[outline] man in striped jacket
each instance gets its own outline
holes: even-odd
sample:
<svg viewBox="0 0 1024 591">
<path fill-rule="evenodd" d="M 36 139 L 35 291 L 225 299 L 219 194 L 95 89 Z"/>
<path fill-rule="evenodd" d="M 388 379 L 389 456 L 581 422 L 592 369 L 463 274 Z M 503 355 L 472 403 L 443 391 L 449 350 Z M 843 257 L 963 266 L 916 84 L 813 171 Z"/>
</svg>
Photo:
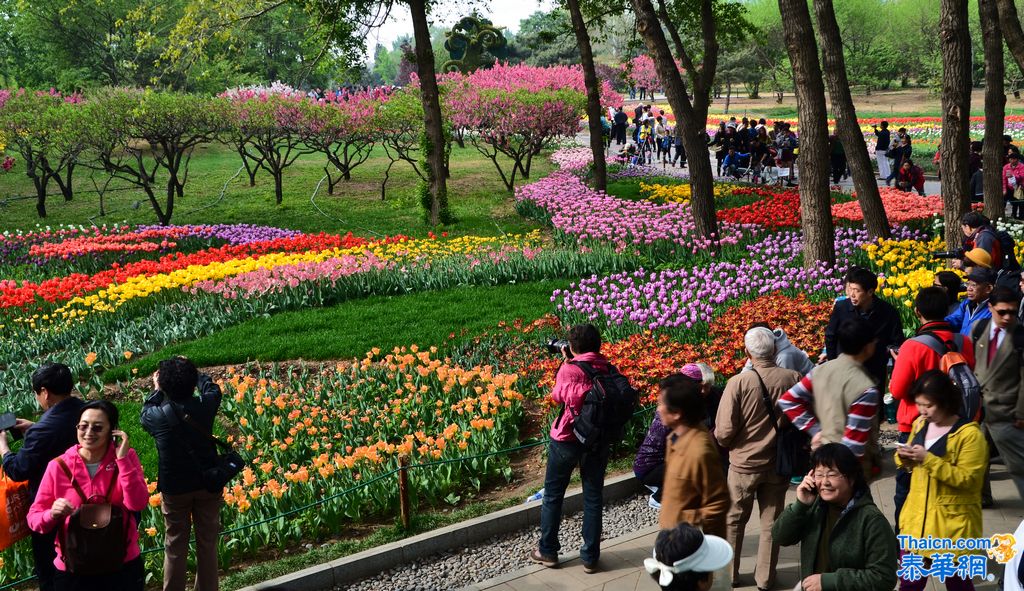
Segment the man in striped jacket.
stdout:
<svg viewBox="0 0 1024 591">
<path fill-rule="evenodd" d="M 873 427 L 880 400 L 879 389 L 863 364 L 874 355 L 875 339 L 871 326 L 863 319 L 855 318 L 844 321 L 838 328 L 837 335 L 842 352 L 837 358 L 817 367 L 779 398 L 778 406 L 794 426 L 806 432 L 811 438 L 812 450 L 826 443 L 843 443 L 859 458 L 864 457 L 866 447 L 873 434 Z M 865 466 L 865 474 L 870 476 L 870 466 Z"/>
</svg>

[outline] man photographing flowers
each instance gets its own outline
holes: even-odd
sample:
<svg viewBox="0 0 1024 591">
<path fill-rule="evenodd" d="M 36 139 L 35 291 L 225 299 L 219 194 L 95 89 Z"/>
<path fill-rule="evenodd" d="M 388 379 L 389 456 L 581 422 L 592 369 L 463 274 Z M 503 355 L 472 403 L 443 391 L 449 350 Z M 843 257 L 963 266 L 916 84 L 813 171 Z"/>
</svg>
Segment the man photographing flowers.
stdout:
<svg viewBox="0 0 1024 591">
<path fill-rule="evenodd" d="M 218 587 L 217 541 L 220 527 L 219 516 L 223 490 L 211 490 L 203 477 L 204 469 L 217 463 L 217 454 L 210 435 L 222 397 L 221 389 L 205 374 L 200 374 L 194 364 L 184 356 L 162 361 L 153 377 L 155 391 L 144 404 L 141 416 L 142 427 L 155 438 L 159 456 L 158 482 L 166 528 L 163 591 L 184 591 L 186 585 L 188 544 L 193 522 L 195 526 L 197 571 L 195 591 L 216 591 Z M 199 396 L 193 395 L 198 385 Z M 191 429 L 189 423 L 194 423 L 198 426 Z"/>
</svg>

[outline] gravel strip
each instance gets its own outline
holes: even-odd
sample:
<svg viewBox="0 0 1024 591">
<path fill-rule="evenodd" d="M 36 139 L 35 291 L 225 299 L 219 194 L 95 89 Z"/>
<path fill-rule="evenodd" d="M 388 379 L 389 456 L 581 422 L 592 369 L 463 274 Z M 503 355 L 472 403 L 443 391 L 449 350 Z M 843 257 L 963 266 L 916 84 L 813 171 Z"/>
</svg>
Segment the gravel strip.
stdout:
<svg viewBox="0 0 1024 591">
<path fill-rule="evenodd" d="M 442 552 L 413 563 L 402 565 L 345 587 L 334 587 L 335 590 L 362 591 L 443 591 L 456 590 L 473 583 L 483 581 L 531 565 L 528 556 L 540 537 L 540 527 L 536 526 L 528 529 L 491 538 L 476 546 Z M 606 540 L 637 531 L 657 523 L 657 511 L 649 507 L 646 496 L 636 496 L 604 506 L 602 539 Z M 575 552 L 582 544 L 582 512 L 563 517 L 560 533 L 562 552 Z"/>
</svg>

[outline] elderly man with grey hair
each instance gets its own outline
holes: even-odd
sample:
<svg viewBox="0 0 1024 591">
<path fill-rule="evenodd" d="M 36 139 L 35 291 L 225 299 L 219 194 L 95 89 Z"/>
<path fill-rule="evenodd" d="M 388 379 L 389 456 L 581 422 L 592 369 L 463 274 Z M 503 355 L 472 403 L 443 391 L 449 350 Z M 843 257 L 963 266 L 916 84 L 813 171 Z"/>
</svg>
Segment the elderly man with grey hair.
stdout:
<svg viewBox="0 0 1024 591">
<path fill-rule="evenodd" d="M 723 447 L 729 449 L 729 467 L 727 479 L 732 505 L 727 515 L 727 539 L 734 549 L 736 558 L 733 563 L 733 583 L 739 580 L 739 558 L 742 554 L 743 533 L 756 499 L 759 509 L 761 530 L 754 576 L 757 589 L 771 589 L 775 582 L 778 548 L 771 537 L 772 526 L 784 508 L 788 478 L 776 474 L 776 430 L 774 422 L 782 414 L 774 409 L 779 397 L 802 378 L 799 372 L 778 367 L 775 362 L 775 334 L 766 327 L 754 327 L 744 335 L 746 353 L 752 364 L 752 370 L 742 372 L 728 380 L 717 412 L 715 437 Z"/>
</svg>

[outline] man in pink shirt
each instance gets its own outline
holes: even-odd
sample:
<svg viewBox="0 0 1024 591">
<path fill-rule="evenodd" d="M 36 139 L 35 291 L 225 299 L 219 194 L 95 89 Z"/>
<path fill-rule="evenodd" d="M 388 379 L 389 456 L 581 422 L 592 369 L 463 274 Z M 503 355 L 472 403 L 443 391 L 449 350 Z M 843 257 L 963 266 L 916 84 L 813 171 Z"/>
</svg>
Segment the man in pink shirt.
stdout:
<svg viewBox="0 0 1024 591">
<path fill-rule="evenodd" d="M 598 373 L 609 373 L 610 363 L 600 352 L 601 335 L 592 324 L 573 326 L 568 333 L 568 351 L 563 349 L 566 361 L 558 370 L 551 398 L 563 408 L 551 426 L 541 517 L 541 537 L 537 548 L 531 552 L 530 559 L 547 567 L 557 566 L 560 547 L 558 536 L 564 495 L 576 465 L 580 468 L 584 499 L 583 540 L 580 556 L 585 572 L 590 573 L 596 571 L 600 550 L 603 503 L 603 486 L 610 448 L 605 444 L 588 452 L 573 433 L 574 418 L 581 410 L 585 394 L 591 389 L 592 381 L 584 370 L 575 363 L 586 363 Z"/>
</svg>

